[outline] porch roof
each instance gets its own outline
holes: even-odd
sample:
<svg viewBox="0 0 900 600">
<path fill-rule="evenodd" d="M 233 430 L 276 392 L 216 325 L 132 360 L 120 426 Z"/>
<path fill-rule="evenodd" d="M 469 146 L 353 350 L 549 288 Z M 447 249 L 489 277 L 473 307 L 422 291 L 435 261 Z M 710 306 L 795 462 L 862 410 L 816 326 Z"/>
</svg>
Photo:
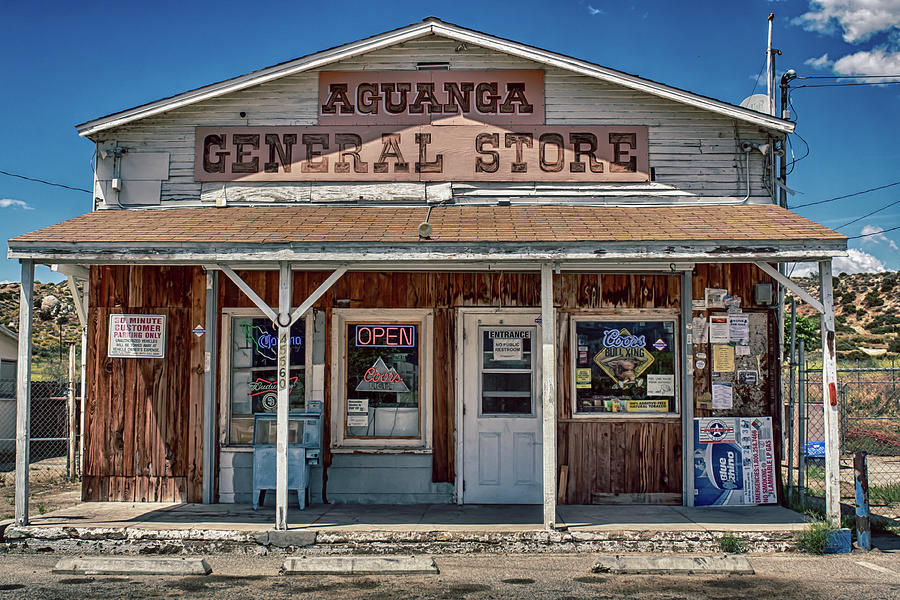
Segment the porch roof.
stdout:
<svg viewBox="0 0 900 600">
<path fill-rule="evenodd" d="M 745 260 L 811 260 L 843 255 L 847 237 L 775 205 L 738 205 L 646 207 L 541 205 L 535 206 L 293 206 L 106 210 L 92 212 L 9 240 L 9 257 L 58 262 L 203 262 L 229 260 L 260 261 L 283 260 L 306 261 L 452 261 L 567 260 L 581 261 L 642 260 L 688 260 L 706 262 Z M 419 238 L 418 225 L 427 220 L 433 228 L 429 238 Z"/>
</svg>

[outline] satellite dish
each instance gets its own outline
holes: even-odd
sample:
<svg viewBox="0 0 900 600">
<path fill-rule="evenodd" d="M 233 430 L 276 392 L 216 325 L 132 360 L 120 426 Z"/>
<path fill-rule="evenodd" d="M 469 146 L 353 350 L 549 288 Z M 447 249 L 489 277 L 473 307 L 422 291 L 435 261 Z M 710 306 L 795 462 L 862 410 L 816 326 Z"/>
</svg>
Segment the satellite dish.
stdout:
<svg viewBox="0 0 900 600">
<path fill-rule="evenodd" d="M 769 97 L 765 94 L 755 94 L 748 97 L 741 102 L 740 106 L 760 113 L 769 114 Z"/>
</svg>

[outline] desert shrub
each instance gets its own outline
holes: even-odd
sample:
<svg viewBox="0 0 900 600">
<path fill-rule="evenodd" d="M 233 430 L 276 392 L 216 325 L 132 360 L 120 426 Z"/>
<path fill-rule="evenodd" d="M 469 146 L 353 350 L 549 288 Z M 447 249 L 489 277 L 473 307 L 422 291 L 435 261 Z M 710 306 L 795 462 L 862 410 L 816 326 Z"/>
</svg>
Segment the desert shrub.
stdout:
<svg viewBox="0 0 900 600">
<path fill-rule="evenodd" d="M 747 551 L 747 541 L 742 538 L 729 533 L 726 533 L 716 540 L 717 541 L 721 550 L 726 553 L 742 553 Z"/>
<path fill-rule="evenodd" d="M 806 529 L 802 531 L 797 535 L 796 542 L 799 549 L 810 554 L 823 554 L 828 536 L 835 528 L 826 521 L 814 521 L 809 523 Z"/>
<path fill-rule="evenodd" d="M 871 291 L 865 295 L 865 304 L 872 307 L 880 306 L 884 304 L 884 300 L 879 293 L 875 291 Z"/>
<path fill-rule="evenodd" d="M 836 350 L 843 352 L 852 351 L 856 350 L 856 345 L 848 339 L 844 338 L 840 338 L 836 340 Z"/>
</svg>

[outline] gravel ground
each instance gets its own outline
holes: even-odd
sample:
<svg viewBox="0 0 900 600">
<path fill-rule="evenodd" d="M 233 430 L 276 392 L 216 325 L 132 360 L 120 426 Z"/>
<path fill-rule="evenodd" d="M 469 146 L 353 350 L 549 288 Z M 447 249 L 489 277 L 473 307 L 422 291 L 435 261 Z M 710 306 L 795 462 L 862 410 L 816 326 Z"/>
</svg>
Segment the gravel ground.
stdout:
<svg viewBox="0 0 900 600">
<path fill-rule="evenodd" d="M 469 598 L 474 599 L 522 598 L 567 600 L 601 598 L 707 598 L 727 600 L 780 598 L 793 599 L 892 599 L 900 597 L 900 554 L 877 552 L 815 558 L 803 555 L 752 555 L 748 557 L 757 574 L 752 576 L 695 575 L 687 576 L 638 575 L 593 575 L 594 555 L 566 555 L 436 556 L 440 575 L 340 576 L 287 576 L 278 574 L 283 559 L 217 556 L 207 558 L 214 572 L 208 577 L 143 577 L 55 575 L 48 573 L 59 557 L 48 555 L 3 557 L 0 573 L 0 597 L 51 599 L 90 598 L 208 598 L 225 599 L 254 597 L 365 600 L 412 598 L 439 599 Z"/>
</svg>

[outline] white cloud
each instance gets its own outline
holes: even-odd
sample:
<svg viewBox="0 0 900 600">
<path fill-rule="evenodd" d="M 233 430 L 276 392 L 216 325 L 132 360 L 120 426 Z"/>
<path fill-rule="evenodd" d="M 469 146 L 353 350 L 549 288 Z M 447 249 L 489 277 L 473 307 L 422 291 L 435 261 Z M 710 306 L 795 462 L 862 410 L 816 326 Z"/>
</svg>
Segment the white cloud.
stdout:
<svg viewBox="0 0 900 600">
<path fill-rule="evenodd" d="M 845 56 L 834 62 L 833 67 L 834 72 L 839 75 L 873 75 L 900 74 L 900 49 L 891 49 L 885 46 L 880 46 L 868 51 L 861 51 Z M 886 78 L 882 81 L 900 81 L 900 77 Z"/>
<path fill-rule="evenodd" d="M 874 225 L 865 225 L 862 229 L 860 233 L 861 236 L 866 236 L 861 238 L 862 243 L 871 243 L 876 244 L 883 243 L 887 243 L 891 249 L 898 250 L 898 245 L 881 232 L 885 231 L 882 227 Z"/>
<path fill-rule="evenodd" d="M 833 61 L 829 59 L 827 52 L 821 56 L 817 58 L 811 58 L 806 60 L 804 64 L 816 69 L 828 69 L 833 65 Z"/>
<path fill-rule="evenodd" d="M 853 274 L 869 272 L 877 273 L 884 272 L 887 270 L 883 262 L 871 254 L 857 249 L 848 249 L 848 257 L 838 257 L 833 259 L 833 273 L 838 274 L 842 273 Z M 818 275 L 818 267 L 816 263 L 796 263 L 793 267 L 792 277 L 806 277 Z M 790 266 L 787 272 L 791 272 Z"/>
<path fill-rule="evenodd" d="M 25 210 L 33 210 L 33 208 L 27 203 L 23 201 L 15 199 L 6 198 L 2 198 L 0 201 L 0 208 L 21 208 Z"/>
<path fill-rule="evenodd" d="M 794 19 L 792 23 L 801 25 L 806 30 L 829 34 L 834 33 L 839 26 L 843 32 L 843 39 L 849 43 L 859 43 L 867 40 L 877 33 L 900 27 L 900 0 L 810 0 L 810 11 Z"/>
<path fill-rule="evenodd" d="M 604 10 L 595 8 L 593 6 L 589 5 L 588 4 L 587 9 L 590 14 L 590 15 L 595 16 L 599 14 L 604 14 Z"/>
</svg>

